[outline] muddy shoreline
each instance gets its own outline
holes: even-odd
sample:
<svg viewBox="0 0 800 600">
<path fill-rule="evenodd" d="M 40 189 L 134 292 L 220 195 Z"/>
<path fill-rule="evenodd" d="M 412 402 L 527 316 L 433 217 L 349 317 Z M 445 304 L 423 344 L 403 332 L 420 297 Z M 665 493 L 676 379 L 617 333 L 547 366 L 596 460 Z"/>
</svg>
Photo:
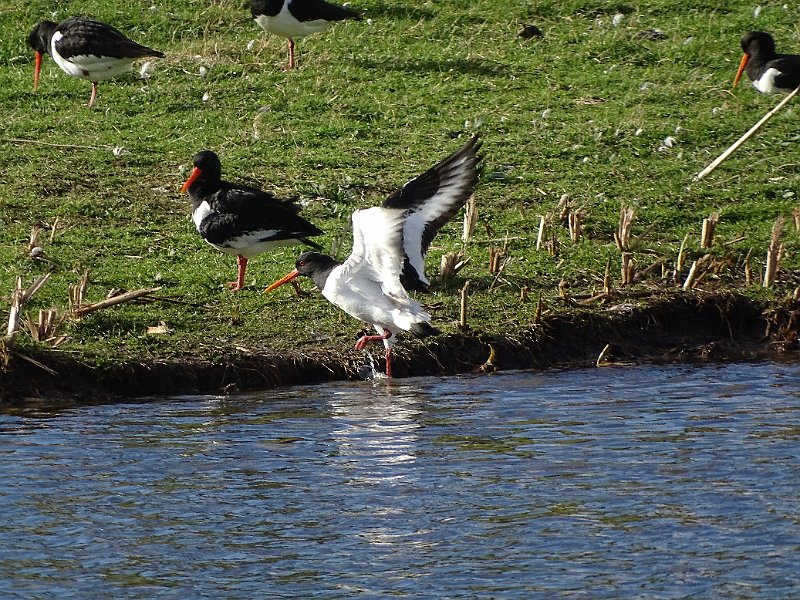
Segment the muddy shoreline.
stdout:
<svg viewBox="0 0 800 600">
<path fill-rule="evenodd" d="M 481 370 L 494 347 L 493 370 L 585 367 L 595 365 L 602 352 L 601 365 L 738 361 L 773 359 L 793 361 L 800 359 L 798 348 L 799 303 L 793 300 L 780 305 L 758 303 L 740 295 L 680 295 L 653 300 L 641 305 L 619 302 L 602 308 L 576 309 L 544 317 L 540 324 L 501 333 L 473 331 L 436 336 L 423 342 L 400 343 L 397 348 L 394 376 L 451 375 Z M 266 348 L 225 352 L 216 361 L 194 359 L 134 361 L 94 365 L 58 351 L 44 350 L 9 355 L 0 376 L 0 402 L 25 403 L 44 399 L 74 403 L 166 395 L 195 394 L 219 394 L 268 389 L 285 385 L 361 378 L 358 370 L 366 362 L 362 353 L 344 349 L 327 349 L 279 354 Z"/>
</svg>

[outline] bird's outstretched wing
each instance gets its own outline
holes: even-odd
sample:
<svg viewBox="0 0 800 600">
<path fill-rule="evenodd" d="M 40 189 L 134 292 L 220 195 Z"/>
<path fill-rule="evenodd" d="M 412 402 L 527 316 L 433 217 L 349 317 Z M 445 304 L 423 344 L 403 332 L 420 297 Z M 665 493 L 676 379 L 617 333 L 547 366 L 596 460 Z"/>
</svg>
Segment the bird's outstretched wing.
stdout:
<svg viewBox="0 0 800 600">
<path fill-rule="evenodd" d="M 379 284 L 384 293 L 397 298 L 406 298 L 407 294 L 400 282 L 403 261 L 402 236 L 405 215 L 403 210 L 378 207 L 356 210 L 352 215 L 353 243 L 352 252 L 341 268 L 342 279 L 361 279 L 373 281 Z"/>
<path fill-rule="evenodd" d="M 403 245 L 404 257 L 403 284 L 409 289 L 426 289 L 429 283 L 424 274 L 424 259 L 430 245 L 440 228 L 458 212 L 472 193 L 478 178 L 478 165 L 481 159 L 478 154 L 481 144 L 479 137 L 475 135 L 467 144 L 424 173 L 412 179 L 389 196 L 383 203 L 384 208 L 403 209 L 406 215 L 403 230 Z"/>
</svg>

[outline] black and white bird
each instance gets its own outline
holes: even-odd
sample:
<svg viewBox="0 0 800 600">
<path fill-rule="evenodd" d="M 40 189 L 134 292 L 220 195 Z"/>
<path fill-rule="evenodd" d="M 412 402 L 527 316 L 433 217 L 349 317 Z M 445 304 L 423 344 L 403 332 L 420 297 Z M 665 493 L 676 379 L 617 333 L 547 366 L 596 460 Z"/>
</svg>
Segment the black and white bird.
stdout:
<svg viewBox="0 0 800 600">
<path fill-rule="evenodd" d="M 755 88 L 762 93 L 780 93 L 791 92 L 800 85 L 800 55 L 782 54 L 777 53 L 773 37 L 767 32 L 753 31 L 744 35 L 741 40 L 741 46 L 744 53 L 732 87 L 737 85 L 743 72 L 747 73 Z"/>
<path fill-rule="evenodd" d="M 288 39 L 288 47 L 289 59 L 287 70 L 295 67 L 294 54 L 294 39 L 325 30 L 338 21 L 350 19 L 361 20 L 361 16 L 355 11 L 349 8 L 332 4 L 324 0 L 251 0 L 251 9 L 252 15 L 257 24 L 265 31 Z"/>
<path fill-rule="evenodd" d="M 426 289 L 428 282 L 424 274 L 424 259 L 431 241 L 442 226 L 462 207 L 473 192 L 478 178 L 480 140 L 476 135 L 463 147 L 389 196 L 382 206 L 357 210 L 352 214 L 353 248 L 349 257 L 342 263 L 329 256 L 314 252 L 305 252 L 297 259 L 294 270 L 268 287 L 266 291 L 270 291 L 302 275 L 312 278 L 324 297 L 350 315 L 374 326 L 378 335 L 364 335 L 356 343 L 356 349 L 363 350 L 370 341 L 382 341 L 386 349 L 386 376 L 392 376 L 391 358 L 397 332 L 406 331 L 420 338 L 439 333 L 431 324 L 431 317 L 418 302 L 408 295 L 407 289 Z"/>
<path fill-rule="evenodd" d="M 36 60 L 34 82 L 34 90 L 37 90 L 43 54 L 50 54 L 58 66 L 69 75 L 92 82 L 92 90 L 88 107 L 92 107 L 96 99 L 98 82 L 115 76 L 126 70 L 134 60 L 147 57 L 165 58 L 163 53 L 134 42 L 110 25 L 79 17 L 71 17 L 58 24 L 47 20 L 39 22 L 29 35 L 28 44 L 35 52 Z"/>
<path fill-rule="evenodd" d="M 214 152 L 206 150 L 197 153 L 193 159 L 193 170 L 180 192 L 188 192 L 192 202 L 192 217 L 197 230 L 204 240 L 222 252 L 237 256 L 237 279 L 229 284 L 235 292 L 243 288 L 246 268 L 248 260 L 264 252 L 279 246 L 302 243 L 319 250 L 320 246 L 307 238 L 322 234 L 321 230 L 298 215 L 299 209 L 291 200 L 280 199 L 267 192 L 255 188 L 229 183 L 221 179 L 221 162 Z"/>
</svg>

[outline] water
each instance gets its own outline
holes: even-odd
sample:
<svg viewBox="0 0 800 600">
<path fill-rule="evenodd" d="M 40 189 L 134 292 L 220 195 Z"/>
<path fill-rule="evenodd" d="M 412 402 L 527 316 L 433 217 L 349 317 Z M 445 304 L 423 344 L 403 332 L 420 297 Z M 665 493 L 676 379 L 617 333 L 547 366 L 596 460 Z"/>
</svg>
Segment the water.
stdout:
<svg viewBox="0 0 800 600">
<path fill-rule="evenodd" d="M 161 401 L 0 415 L 0 598 L 543 598 L 566 597 L 609 598 L 787 598 L 800 596 L 800 376 L 796 365 L 756 365 L 648 367 L 334 384 L 227 397 L 184 397 Z"/>
</svg>

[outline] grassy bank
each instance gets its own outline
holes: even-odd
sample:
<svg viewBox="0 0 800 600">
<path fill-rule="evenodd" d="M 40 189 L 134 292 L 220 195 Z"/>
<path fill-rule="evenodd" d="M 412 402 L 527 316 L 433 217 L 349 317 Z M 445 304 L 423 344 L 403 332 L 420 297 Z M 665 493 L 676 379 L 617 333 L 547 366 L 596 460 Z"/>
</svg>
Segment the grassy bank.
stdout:
<svg viewBox="0 0 800 600">
<path fill-rule="evenodd" d="M 290 269 L 300 248 L 287 248 L 256 258 L 248 269 L 247 289 L 233 295 L 223 284 L 235 276 L 235 260 L 206 245 L 193 230 L 187 197 L 178 194 L 195 152 L 206 147 L 220 153 L 224 177 L 302 199 L 305 216 L 326 232 L 320 243 L 344 257 L 349 250 L 348 218 L 353 209 L 379 203 L 388 193 L 459 146 L 475 131 L 484 137 L 484 171 L 477 190 L 478 226 L 464 247 L 459 220 L 438 236 L 428 261 L 434 273 L 442 253 L 463 249 L 470 262 L 452 281 L 440 282 L 424 301 L 434 305 L 435 324 L 447 332 L 457 331 L 460 287 L 470 281 L 469 323 L 474 330 L 498 333 L 524 330 L 534 321 L 540 293 L 546 312 L 568 310 L 581 301 L 602 311 L 608 261 L 617 304 L 626 296 L 680 290 L 692 263 L 706 255 L 694 291 L 732 290 L 761 300 L 783 300 L 798 286 L 798 236 L 792 218 L 798 206 L 798 109 L 790 105 L 716 171 L 697 184 L 691 178 L 779 101 L 745 86 L 729 90 L 741 54 L 738 39 L 751 28 L 772 31 L 780 51 L 800 52 L 800 7 L 764 2 L 757 17 L 751 2 L 653 2 L 643 5 L 608 2 L 429 1 L 367 0 L 352 3 L 366 18 L 299 41 L 300 68 L 284 73 L 285 40 L 261 33 L 241 0 L 134 3 L 124 6 L 104 0 L 78 2 L 29 1 L 21 9 L 0 9 L 0 104 L 5 112 L 0 144 L 0 303 L 8 308 L 17 275 L 27 285 L 44 273 L 53 274 L 25 309 L 26 316 L 54 307 L 62 317 L 69 310 L 68 291 L 88 272 L 85 301 L 100 301 L 112 290 L 159 288 L 156 301 L 128 303 L 63 321 L 54 333 L 60 352 L 92 362 L 196 357 L 214 359 L 229 349 L 333 349 L 348 348 L 359 325 L 316 295 L 297 300 L 288 288 L 263 296 L 263 287 Z M 59 20 L 77 14 L 112 23 L 135 40 L 165 52 L 143 81 L 133 73 L 102 84 L 96 108 L 87 110 L 90 84 L 69 78 L 47 58 L 38 92 L 32 93 L 33 55 L 25 43 L 29 30 L 42 18 Z M 621 253 L 613 238 L 622 205 L 636 210 L 626 249 L 637 273 L 630 285 L 620 286 Z M 760 284 L 774 222 L 786 218 L 779 240 L 784 245 L 777 282 L 767 291 Z M 720 217 L 711 249 L 700 248 L 701 221 L 716 211 Z M 583 224 L 579 238 L 571 240 L 562 200 L 564 196 Z M 503 248 L 507 261 L 500 275 L 489 270 L 491 248 Z M 536 23 L 545 36 L 528 40 L 516 36 L 522 23 Z M 16 341 L 21 353 L 34 344 L 23 330 Z M 543 246 L 535 248 L 541 216 L 547 224 Z M 675 278 L 676 258 L 685 239 L 684 263 Z M 32 229 L 39 230 L 35 257 L 29 245 Z M 167 333 L 146 333 L 163 322 Z"/>
</svg>

